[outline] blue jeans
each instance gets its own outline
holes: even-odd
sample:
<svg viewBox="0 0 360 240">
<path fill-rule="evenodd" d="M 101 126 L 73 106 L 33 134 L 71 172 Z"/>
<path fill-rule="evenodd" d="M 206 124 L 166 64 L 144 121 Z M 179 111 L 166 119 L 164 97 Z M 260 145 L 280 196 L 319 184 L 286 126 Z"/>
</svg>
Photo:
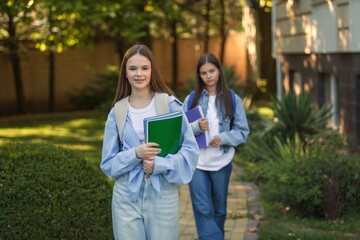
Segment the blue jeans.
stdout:
<svg viewBox="0 0 360 240">
<path fill-rule="evenodd" d="M 193 209 L 197 230 L 198 236 L 200 240 L 224 240 L 224 228 L 227 210 L 227 200 L 228 188 L 232 167 L 232 163 L 229 163 L 228 165 L 217 171 L 205 171 L 197 169 L 194 174 L 189 186 Z"/>
<path fill-rule="evenodd" d="M 113 230 L 115 240 L 174 240 L 178 239 L 178 211 L 179 205 L 178 186 L 168 182 L 162 177 L 161 196 L 156 195 L 155 191 L 151 184 L 149 179 L 144 178 L 139 197 L 136 202 L 130 202 L 128 199 L 128 188 L 127 184 L 128 180 L 128 173 L 116 180 L 113 191 L 112 206 Z"/>
</svg>

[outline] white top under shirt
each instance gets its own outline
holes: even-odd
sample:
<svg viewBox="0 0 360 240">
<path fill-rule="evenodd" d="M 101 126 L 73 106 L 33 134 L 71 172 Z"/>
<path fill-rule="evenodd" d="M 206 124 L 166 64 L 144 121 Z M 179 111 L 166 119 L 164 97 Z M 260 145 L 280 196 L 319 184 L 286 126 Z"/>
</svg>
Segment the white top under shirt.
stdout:
<svg viewBox="0 0 360 240">
<path fill-rule="evenodd" d="M 220 147 L 215 147 L 207 146 L 209 147 L 200 149 L 200 153 L 197 168 L 207 171 L 216 171 L 222 168 L 227 165 L 231 162 L 235 152 L 235 150 L 232 146 L 227 153 L 223 153 Z M 215 100 L 216 96 L 209 96 L 208 108 L 206 117 L 209 123 L 209 137 L 210 141 L 217 135 L 219 134 L 219 121 L 215 105 Z"/>
<path fill-rule="evenodd" d="M 143 122 L 144 118 L 151 117 L 156 115 L 156 111 L 154 97 L 149 104 L 149 105 L 144 108 L 139 109 L 133 108 L 129 103 L 129 107 L 128 109 L 130 114 L 130 118 L 133 126 L 142 143 L 144 143 L 145 139 L 144 128 L 144 124 Z"/>
</svg>

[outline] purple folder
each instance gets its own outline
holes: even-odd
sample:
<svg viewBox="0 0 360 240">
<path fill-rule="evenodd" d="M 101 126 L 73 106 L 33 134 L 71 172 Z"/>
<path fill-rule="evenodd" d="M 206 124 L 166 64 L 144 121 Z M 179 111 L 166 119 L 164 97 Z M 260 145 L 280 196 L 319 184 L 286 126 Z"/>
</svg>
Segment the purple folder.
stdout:
<svg viewBox="0 0 360 240">
<path fill-rule="evenodd" d="M 201 106 L 197 106 L 191 109 L 187 112 L 185 113 L 188 120 L 191 123 L 195 121 L 200 118 L 203 118 L 204 116 Z M 199 148 L 205 148 L 208 146 L 209 138 L 208 133 L 206 130 L 205 132 L 198 135 L 195 135 L 196 140 L 198 144 Z"/>
</svg>

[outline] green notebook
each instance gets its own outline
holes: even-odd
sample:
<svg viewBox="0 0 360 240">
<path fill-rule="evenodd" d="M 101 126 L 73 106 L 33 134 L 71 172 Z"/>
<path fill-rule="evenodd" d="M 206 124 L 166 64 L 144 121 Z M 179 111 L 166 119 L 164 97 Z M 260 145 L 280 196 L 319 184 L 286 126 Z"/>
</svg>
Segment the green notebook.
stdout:
<svg viewBox="0 0 360 240">
<path fill-rule="evenodd" d="M 157 155 L 163 157 L 169 154 L 173 154 L 177 153 L 180 148 L 181 143 L 181 139 L 182 121 L 183 115 L 181 110 L 177 111 L 159 115 L 153 117 L 145 118 L 144 122 L 145 142 L 154 142 L 159 144 L 162 151 Z"/>
</svg>

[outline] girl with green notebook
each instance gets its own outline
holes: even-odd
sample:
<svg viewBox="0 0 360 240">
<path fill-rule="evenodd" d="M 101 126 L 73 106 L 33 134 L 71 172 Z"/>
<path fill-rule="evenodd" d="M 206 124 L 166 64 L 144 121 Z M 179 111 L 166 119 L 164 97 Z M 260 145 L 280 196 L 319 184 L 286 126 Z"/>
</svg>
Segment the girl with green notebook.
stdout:
<svg viewBox="0 0 360 240">
<path fill-rule="evenodd" d="M 178 210 L 179 204 L 178 185 L 188 183 L 191 179 L 197 163 L 199 150 L 190 126 L 185 116 L 181 120 L 181 131 L 180 148 L 176 151 L 160 157 L 161 147 L 157 142 L 145 142 L 144 119 L 168 112 L 173 112 L 181 110 L 181 104 L 173 95 L 172 90 L 167 87 L 160 73 L 153 55 L 149 48 L 143 45 L 135 45 L 126 52 L 121 65 L 119 81 L 113 107 L 109 113 L 105 126 L 102 155 L 100 166 L 102 171 L 109 177 L 115 179 L 112 200 L 112 212 L 114 239 L 151 240 L 170 240 L 178 238 Z"/>
</svg>

